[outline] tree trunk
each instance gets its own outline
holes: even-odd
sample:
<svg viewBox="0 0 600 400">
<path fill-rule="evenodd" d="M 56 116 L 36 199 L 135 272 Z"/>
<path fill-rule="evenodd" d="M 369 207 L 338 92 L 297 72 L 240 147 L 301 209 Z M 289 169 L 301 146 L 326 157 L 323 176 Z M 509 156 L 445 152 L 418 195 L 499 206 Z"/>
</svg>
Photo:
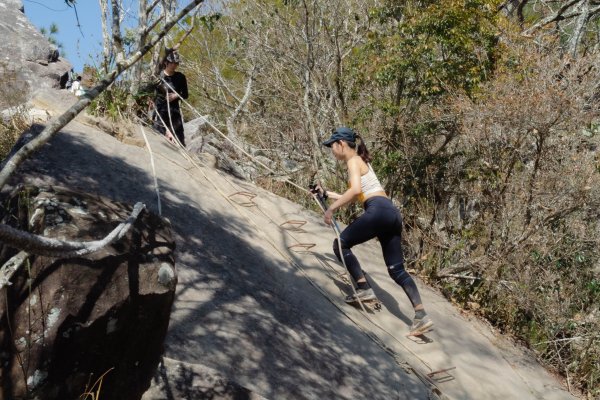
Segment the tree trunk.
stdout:
<svg viewBox="0 0 600 400">
<path fill-rule="evenodd" d="M 99 0 L 100 9 L 101 11 L 102 39 L 102 60 L 101 65 L 103 73 L 106 74 L 109 72 L 109 67 L 111 63 L 111 45 L 110 36 L 108 28 L 108 0 Z"/>
<path fill-rule="evenodd" d="M 228 137 L 239 145 L 237 130 L 235 124 L 240 114 L 250 99 L 255 78 L 256 65 L 254 66 L 250 72 L 250 73 L 243 98 L 239 101 L 238 105 L 227 119 L 226 122 Z"/>
<path fill-rule="evenodd" d="M 590 12 L 590 0 L 583 0 L 579 7 L 580 14 L 576 22 L 574 30 L 572 35 L 569 41 L 568 48 L 568 52 L 573 59 L 577 58 L 577 49 L 581 40 L 581 38 L 584 33 L 586 27 Z"/>
<path fill-rule="evenodd" d="M 147 34 L 145 31 L 145 29 L 148 25 L 149 18 L 147 0 L 139 0 L 138 15 L 138 29 L 137 48 L 142 48 L 146 44 L 147 38 Z M 138 92 L 142 78 L 142 70 L 144 65 L 143 60 L 141 62 L 137 63 L 132 67 L 131 72 L 131 77 L 130 92 L 134 94 Z"/>
</svg>

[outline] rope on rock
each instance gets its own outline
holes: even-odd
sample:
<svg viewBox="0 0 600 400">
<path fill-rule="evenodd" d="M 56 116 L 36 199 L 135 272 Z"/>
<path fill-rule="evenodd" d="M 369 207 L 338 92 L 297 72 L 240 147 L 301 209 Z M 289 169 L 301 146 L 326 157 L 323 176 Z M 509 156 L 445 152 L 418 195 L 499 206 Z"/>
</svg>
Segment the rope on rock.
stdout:
<svg viewBox="0 0 600 400">
<path fill-rule="evenodd" d="M 154 185 L 157 198 L 157 204 L 158 212 L 159 216 L 162 216 L 161 203 L 160 192 L 156 172 L 154 159 L 152 149 L 148 140 L 145 132 L 142 125 L 140 125 L 140 129 L 150 156 Z"/>
<path fill-rule="evenodd" d="M 446 398 L 431 378 L 400 358 L 399 354 L 388 346 L 374 333 L 365 329 L 347 312 L 340 307 L 334 299 L 309 277 L 305 270 L 288 255 L 283 252 L 266 234 L 264 230 L 241 210 L 240 205 L 235 202 L 228 196 L 210 179 L 185 148 L 177 140 L 181 154 L 199 170 L 221 196 L 234 206 L 240 215 L 248 221 L 283 258 L 300 271 L 313 287 L 318 291 L 366 335 L 394 359 L 397 364 L 407 372 L 413 372 L 429 389 L 430 398 L 435 398 L 439 399 Z M 252 156 L 200 114 L 200 112 L 184 99 L 179 98 L 197 115 L 201 118 L 214 130 L 254 162 L 275 174 L 276 172 Z M 359 299 L 364 316 L 371 324 L 394 340 L 409 352 L 431 372 L 433 372 L 431 366 L 403 343 L 394 335 L 369 317 L 363 304 Z M 323 206 L 312 192 L 287 179 L 283 181 L 307 193 L 311 194 L 322 210 Z M 277 225 L 271 217 L 258 207 L 260 212 L 273 223 Z M 340 243 L 338 228 L 333 227 Z M 178 94 L 170 84 L 163 80 L 165 84 Z M 356 293 L 355 287 L 351 284 L 354 293 Z M 346 275 L 348 273 L 344 260 Z M 225 178 L 230 185 L 235 186 Z M 162 124 L 166 126 L 161 117 Z"/>
<path fill-rule="evenodd" d="M 277 172 L 260 161 L 246 151 L 238 144 L 230 138 L 220 130 L 213 124 L 208 120 L 196 109 L 188 102 L 184 99 L 180 97 L 180 100 L 193 112 L 204 121 L 217 133 L 229 142 L 243 154 L 255 163 L 259 165 L 275 175 Z M 286 178 L 286 179 L 281 180 L 297 188 L 304 192 L 309 193 L 309 191 L 305 188 Z M 163 79 L 161 78 L 164 84 L 165 84 L 175 93 L 179 95 L 171 85 Z"/>
</svg>

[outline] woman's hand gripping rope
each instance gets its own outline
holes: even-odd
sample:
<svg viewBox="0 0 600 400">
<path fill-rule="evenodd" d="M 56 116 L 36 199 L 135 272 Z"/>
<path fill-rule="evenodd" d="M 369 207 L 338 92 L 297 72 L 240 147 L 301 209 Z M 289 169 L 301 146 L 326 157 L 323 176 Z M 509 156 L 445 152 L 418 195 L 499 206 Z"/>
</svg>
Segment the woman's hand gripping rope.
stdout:
<svg viewBox="0 0 600 400">
<path fill-rule="evenodd" d="M 333 218 L 333 211 L 328 208 L 326 202 L 328 195 L 326 190 L 322 188 L 320 184 L 316 183 L 316 184 L 309 185 L 310 191 L 313 196 L 316 199 L 324 213 L 324 222 L 328 225 L 333 227 L 339 235 L 340 232 L 339 228 Z"/>
</svg>

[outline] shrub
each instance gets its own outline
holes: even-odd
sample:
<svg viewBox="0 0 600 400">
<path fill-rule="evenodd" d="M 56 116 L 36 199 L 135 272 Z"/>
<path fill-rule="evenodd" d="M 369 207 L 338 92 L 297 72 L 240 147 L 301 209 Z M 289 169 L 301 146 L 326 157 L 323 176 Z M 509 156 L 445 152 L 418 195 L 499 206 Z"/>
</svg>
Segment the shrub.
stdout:
<svg viewBox="0 0 600 400">
<path fill-rule="evenodd" d="M 445 293 L 457 302 L 480 313 L 506 332 L 513 334 L 532 347 L 546 364 L 555 368 L 592 397 L 600 396 L 600 366 L 598 362 L 600 350 L 599 296 L 600 184 L 597 151 L 600 144 L 598 88 L 600 73 L 594 61 L 595 55 L 568 62 L 531 46 L 522 46 L 519 53 L 511 55 L 513 63 L 500 71 L 489 83 L 483 85 L 475 98 L 460 96 L 430 111 L 429 115 L 443 115 L 454 122 L 456 134 L 436 156 L 445 163 L 428 162 L 421 175 L 425 181 L 417 185 L 421 190 L 408 206 L 408 239 L 413 258 L 424 260 L 418 264 L 433 279 L 441 284 Z"/>
</svg>

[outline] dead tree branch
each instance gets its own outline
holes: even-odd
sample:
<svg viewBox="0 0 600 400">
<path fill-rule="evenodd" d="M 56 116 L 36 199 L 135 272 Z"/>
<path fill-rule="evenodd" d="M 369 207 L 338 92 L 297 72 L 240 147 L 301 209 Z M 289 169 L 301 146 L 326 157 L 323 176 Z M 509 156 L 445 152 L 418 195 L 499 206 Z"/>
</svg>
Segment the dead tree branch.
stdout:
<svg viewBox="0 0 600 400">
<path fill-rule="evenodd" d="M 144 46 L 132 54 L 128 59 L 117 62 L 115 68 L 103 77 L 97 85 L 83 96 L 71 107 L 61 115 L 51 120 L 44 130 L 34 139 L 16 152 L 6 163 L 4 167 L 0 172 L 0 189 L 2 189 L 10 176 L 20 164 L 47 142 L 61 129 L 72 120 L 109 86 L 121 73 L 129 68 L 158 43 L 179 20 L 184 17 L 192 10 L 204 1 L 202 0 L 193 0 L 188 5 L 166 23 L 162 30 L 158 33 Z"/>
<path fill-rule="evenodd" d="M 31 254 L 35 254 L 53 257 L 61 257 L 65 258 L 82 256 L 99 250 L 111 243 L 121 238 L 126 234 L 141 212 L 146 206 L 142 203 L 136 203 L 130 216 L 125 221 L 120 224 L 103 239 L 94 241 L 86 242 L 72 241 L 50 238 L 32 234 L 9 226 L 4 224 L 0 224 L 0 240 L 8 245 L 25 251 Z"/>
</svg>

